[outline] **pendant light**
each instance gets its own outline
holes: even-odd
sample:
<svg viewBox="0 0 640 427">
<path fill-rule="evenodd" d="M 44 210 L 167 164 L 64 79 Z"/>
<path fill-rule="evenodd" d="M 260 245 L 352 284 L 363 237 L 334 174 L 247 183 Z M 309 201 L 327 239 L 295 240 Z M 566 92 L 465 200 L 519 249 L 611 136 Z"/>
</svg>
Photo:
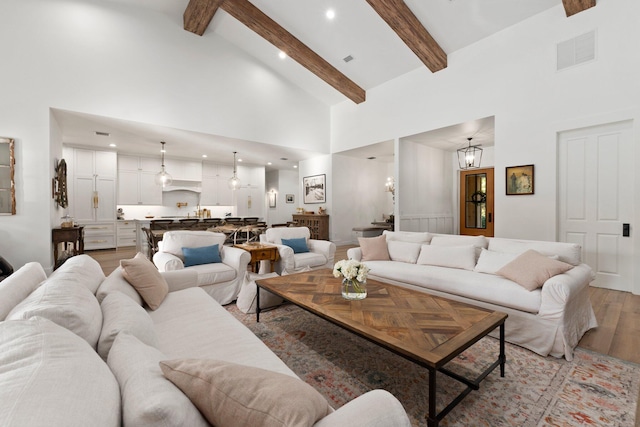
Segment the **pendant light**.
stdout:
<svg viewBox="0 0 640 427">
<path fill-rule="evenodd" d="M 161 171 L 156 174 L 155 179 L 156 185 L 161 185 L 164 187 L 171 185 L 172 181 L 172 178 L 170 174 L 166 172 L 164 163 L 165 143 L 164 141 L 161 141 L 162 148 L 161 149 Z"/>
<path fill-rule="evenodd" d="M 228 185 L 231 190 L 236 190 L 240 188 L 240 181 L 237 175 L 236 162 L 236 156 L 237 152 L 233 151 L 234 158 L 233 171 L 233 175 L 228 181 Z"/>
<path fill-rule="evenodd" d="M 468 142 L 468 146 L 461 148 L 457 150 L 459 166 L 461 170 L 479 168 L 481 163 L 482 153 L 482 148 L 478 145 L 471 146 L 472 137 L 467 138 Z"/>
</svg>

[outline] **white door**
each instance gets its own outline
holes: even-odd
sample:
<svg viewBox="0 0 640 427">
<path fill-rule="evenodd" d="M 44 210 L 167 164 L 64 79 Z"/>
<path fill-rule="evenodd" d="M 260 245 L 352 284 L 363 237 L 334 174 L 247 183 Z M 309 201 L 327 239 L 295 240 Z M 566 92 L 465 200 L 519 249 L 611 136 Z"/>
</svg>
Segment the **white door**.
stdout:
<svg viewBox="0 0 640 427">
<path fill-rule="evenodd" d="M 596 274 L 594 286 L 631 292 L 633 280 L 633 251 L 632 238 L 623 236 L 623 225 L 629 223 L 632 231 L 634 180 L 634 165 L 631 121 L 611 124 L 564 132 L 559 135 L 559 218 L 558 222 L 559 240 L 583 245 L 583 261 L 590 265 Z"/>
</svg>

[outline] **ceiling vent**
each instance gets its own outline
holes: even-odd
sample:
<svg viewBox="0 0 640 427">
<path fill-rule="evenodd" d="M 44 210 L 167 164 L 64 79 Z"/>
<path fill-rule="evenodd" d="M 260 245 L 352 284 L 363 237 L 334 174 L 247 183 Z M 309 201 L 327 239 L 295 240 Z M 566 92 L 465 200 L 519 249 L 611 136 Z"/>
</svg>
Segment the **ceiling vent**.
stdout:
<svg viewBox="0 0 640 427">
<path fill-rule="evenodd" d="M 107 132 L 95 131 L 95 134 L 98 136 L 108 136 L 106 137 L 110 136 L 110 133 Z"/>
<path fill-rule="evenodd" d="M 355 58 L 351 55 L 349 55 L 344 58 L 343 59 L 344 62 L 347 63 L 353 60 Z"/>
<path fill-rule="evenodd" d="M 595 60 L 596 55 L 595 50 L 596 32 L 594 30 L 587 33 L 557 44 L 557 69 L 558 71 Z"/>
</svg>

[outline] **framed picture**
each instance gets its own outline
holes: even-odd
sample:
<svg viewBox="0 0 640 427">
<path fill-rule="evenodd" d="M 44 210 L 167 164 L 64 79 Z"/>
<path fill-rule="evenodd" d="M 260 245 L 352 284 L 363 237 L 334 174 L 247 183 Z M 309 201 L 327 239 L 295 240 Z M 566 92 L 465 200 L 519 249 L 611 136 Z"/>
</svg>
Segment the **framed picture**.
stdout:
<svg viewBox="0 0 640 427">
<path fill-rule="evenodd" d="M 326 203 L 326 177 L 325 173 L 320 175 L 309 176 L 303 178 L 303 198 L 305 204 L 318 203 Z"/>
<path fill-rule="evenodd" d="M 506 167 L 506 173 L 505 177 L 506 183 L 506 195 L 530 195 L 534 194 L 534 165 L 524 165 L 518 166 Z"/>
<path fill-rule="evenodd" d="M 274 191 L 270 191 L 268 194 L 269 208 L 276 208 L 276 199 L 277 193 Z"/>
<path fill-rule="evenodd" d="M 286 200 L 285 198 L 286 203 L 294 203 L 294 194 L 286 194 Z"/>
</svg>

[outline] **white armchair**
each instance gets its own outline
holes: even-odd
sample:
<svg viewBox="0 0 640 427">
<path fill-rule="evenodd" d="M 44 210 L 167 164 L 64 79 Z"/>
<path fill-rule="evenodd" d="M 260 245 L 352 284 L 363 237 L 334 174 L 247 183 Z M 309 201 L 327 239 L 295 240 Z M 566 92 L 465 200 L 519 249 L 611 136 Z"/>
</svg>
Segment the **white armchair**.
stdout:
<svg viewBox="0 0 640 427">
<path fill-rule="evenodd" d="M 285 270 L 290 273 L 304 269 L 308 267 L 312 269 L 333 268 L 336 245 L 330 241 L 310 239 L 310 230 L 306 227 L 278 227 L 274 228 L 268 228 L 260 237 L 261 243 L 277 245 L 280 258 L 275 265 L 275 271 L 280 274 Z M 297 238 L 305 238 L 309 252 L 299 253 L 295 253 L 291 247 L 282 244 L 282 239 L 294 239 Z"/>
<path fill-rule="evenodd" d="M 227 304 L 236 299 L 244 278 L 251 257 L 249 253 L 240 249 L 224 245 L 226 236 L 222 233 L 216 233 L 205 231 L 169 231 L 164 234 L 163 239 L 158 245 L 158 251 L 153 257 L 153 261 L 159 271 L 163 272 L 177 270 L 189 270 L 197 272 L 197 284 L 201 287 L 212 297 L 221 304 Z M 215 245 L 219 244 L 221 263 L 215 263 L 196 265 L 185 267 L 182 248 L 196 248 Z"/>
</svg>

